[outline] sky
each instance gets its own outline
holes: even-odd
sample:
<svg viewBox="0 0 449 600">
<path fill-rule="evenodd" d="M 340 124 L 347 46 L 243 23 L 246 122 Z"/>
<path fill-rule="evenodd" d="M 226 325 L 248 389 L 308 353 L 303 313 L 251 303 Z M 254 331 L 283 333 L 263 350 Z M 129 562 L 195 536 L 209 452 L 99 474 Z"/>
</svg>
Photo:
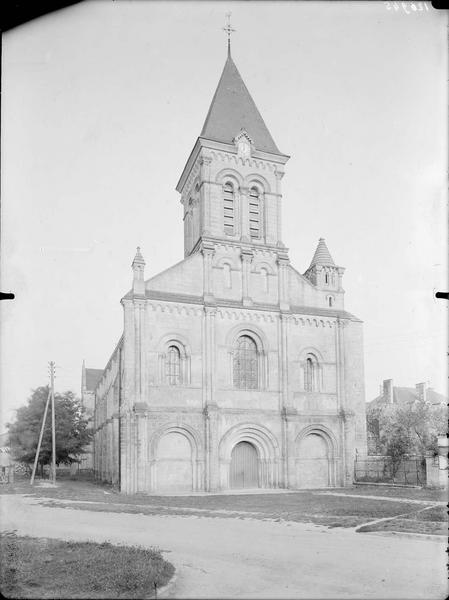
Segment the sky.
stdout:
<svg viewBox="0 0 449 600">
<path fill-rule="evenodd" d="M 302 273 L 307 269 L 320 236 L 324 237 L 336 263 L 344 267 L 345 309 L 364 320 L 366 400 L 374 399 L 383 380 L 391 377 L 395 385 L 412 386 L 426 380 L 438 391 L 447 393 L 447 302 L 433 298 L 436 291 L 447 290 L 447 14 L 421 2 L 422 10 L 394 10 L 389 2 L 172 2 L 91 0 L 55 12 L 10 30 L 3 35 L 2 74 L 1 290 L 15 292 L 16 300 L 1 302 L 0 385 L 3 427 L 35 387 L 48 384 L 48 361 L 56 361 L 56 390 L 80 392 L 81 366 L 104 368 L 123 330 L 121 299 L 132 285 L 131 261 L 139 244 L 146 261 L 146 279 L 183 259 L 182 209 L 175 186 L 200 131 L 226 59 L 225 12 L 232 10 L 232 56 L 279 149 L 290 156 L 283 182 L 283 241 L 289 247 L 291 263 Z"/>
</svg>

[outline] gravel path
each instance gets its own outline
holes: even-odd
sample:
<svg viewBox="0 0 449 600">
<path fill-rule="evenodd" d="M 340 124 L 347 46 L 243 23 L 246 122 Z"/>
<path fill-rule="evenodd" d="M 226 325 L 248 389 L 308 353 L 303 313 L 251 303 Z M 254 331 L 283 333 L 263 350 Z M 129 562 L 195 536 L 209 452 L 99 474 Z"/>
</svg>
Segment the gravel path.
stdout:
<svg viewBox="0 0 449 600">
<path fill-rule="evenodd" d="M 17 529 L 18 534 L 74 540 L 106 541 L 131 545 L 157 546 L 165 552 L 164 557 L 175 565 L 177 572 L 176 579 L 162 596 L 168 598 L 420 598 L 430 599 L 445 598 L 447 594 L 445 542 L 405 539 L 399 537 L 358 534 L 350 530 L 331 529 L 309 524 L 263 521 L 252 519 L 227 519 L 190 516 L 166 516 L 84 511 L 41 506 L 35 498 L 13 495 L 1 495 L 1 530 Z"/>
</svg>

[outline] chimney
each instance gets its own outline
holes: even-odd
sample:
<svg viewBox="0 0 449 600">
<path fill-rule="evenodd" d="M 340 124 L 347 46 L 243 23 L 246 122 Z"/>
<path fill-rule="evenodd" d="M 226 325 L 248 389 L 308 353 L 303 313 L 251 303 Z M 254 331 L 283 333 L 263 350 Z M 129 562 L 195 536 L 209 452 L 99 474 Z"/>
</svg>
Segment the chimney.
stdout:
<svg viewBox="0 0 449 600">
<path fill-rule="evenodd" d="M 423 382 L 415 384 L 416 392 L 419 400 L 425 402 L 427 401 L 427 384 L 426 382 Z"/>
<path fill-rule="evenodd" d="M 383 381 L 383 400 L 389 404 L 393 404 L 393 381 L 392 379 L 388 379 Z"/>
</svg>

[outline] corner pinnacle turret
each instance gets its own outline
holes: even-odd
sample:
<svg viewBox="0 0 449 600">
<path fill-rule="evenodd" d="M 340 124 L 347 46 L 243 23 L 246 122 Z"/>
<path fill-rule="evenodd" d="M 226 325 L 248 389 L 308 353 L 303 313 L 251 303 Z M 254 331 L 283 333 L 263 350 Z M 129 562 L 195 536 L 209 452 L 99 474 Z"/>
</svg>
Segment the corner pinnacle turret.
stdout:
<svg viewBox="0 0 449 600">
<path fill-rule="evenodd" d="M 145 295 L 145 287 L 144 274 L 145 262 L 143 257 L 140 251 L 140 247 L 137 247 L 137 251 L 132 263 L 133 275 L 133 295 L 138 296 Z"/>
<path fill-rule="evenodd" d="M 315 252 L 310 265 L 304 275 L 312 283 L 316 286 L 327 289 L 332 289 L 338 291 L 342 291 L 342 277 L 345 269 L 336 265 L 328 249 L 324 238 L 320 238 Z"/>
<path fill-rule="evenodd" d="M 332 258 L 325 242 L 325 238 L 320 238 L 319 242 L 309 268 L 309 269 L 316 265 L 329 266 L 336 266 Z"/>
</svg>

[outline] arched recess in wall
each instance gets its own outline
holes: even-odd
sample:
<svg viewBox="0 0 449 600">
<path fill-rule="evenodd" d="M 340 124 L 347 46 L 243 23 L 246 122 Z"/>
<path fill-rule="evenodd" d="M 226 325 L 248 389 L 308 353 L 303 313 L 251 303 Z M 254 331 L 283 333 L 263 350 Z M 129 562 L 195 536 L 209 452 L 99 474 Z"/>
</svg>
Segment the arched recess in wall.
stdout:
<svg viewBox="0 0 449 600">
<path fill-rule="evenodd" d="M 222 264 L 223 274 L 223 286 L 227 289 L 233 288 L 232 287 L 232 277 L 231 266 L 230 262 L 226 261 L 225 260 Z"/>
<path fill-rule="evenodd" d="M 228 430 L 223 436 L 219 445 L 220 475 L 220 485 L 222 489 L 237 488 L 241 482 L 241 487 L 250 487 L 245 484 L 245 469 L 247 472 L 246 477 L 249 478 L 254 487 L 271 488 L 279 486 L 279 466 L 280 454 L 278 441 L 272 432 L 262 425 L 254 423 L 241 423 Z M 253 452 L 247 447 L 241 454 L 241 459 L 237 467 L 242 476 L 240 478 L 236 472 L 236 451 L 245 444 L 251 445 Z M 257 467 L 257 474 L 252 473 L 252 454 L 256 455 Z M 245 454 L 249 460 L 245 462 Z"/>
<path fill-rule="evenodd" d="M 272 266 L 266 261 L 262 261 L 258 260 L 253 263 L 253 274 L 260 278 L 259 283 L 261 293 L 268 293 L 270 289 L 270 281 L 275 272 Z"/>
<path fill-rule="evenodd" d="M 335 486 L 339 478 L 338 469 L 339 461 L 337 440 L 331 430 L 322 424 L 313 424 L 306 427 L 299 432 L 295 442 L 295 469 L 296 487 L 301 489 L 308 488 L 322 488 Z"/>
<path fill-rule="evenodd" d="M 268 341 L 265 335 L 258 327 L 245 325 L 238 325 L 230 330 L 226 338 L 226 345 L 228 349 L 228 355 L 229 359 L 228 368 L 229 375 L 228 382 L 232 388 L 246 390 L 250 389 L 257 390 L 264 390 L 268 385 Z M 245 368 L 251 370 L 245 373 Z"/>
<path fill-rule="evenodd" d="M 213 264 L 213 268 L 215 269 L 216 280 L 225 290 L 233 288 L 233 271 L 240 270 L 240 264 L 237 258 L 231 255 L 229 256 L 222 256 L 215 260 Z"/>
<path fill-rule="evenodd" d="M 324 361 L 322 355 L 318 349 L 314 347 L 309 347 L 302 350 L 299 357 L 300 381 L 300 389 L 306 392 L 322 392 L 324 387 L 323 366 Z"/>
<path fill-rule="evenodd" d="M 190 385 L 191 375 L 191 349 L 183 335 L 175 333 L 171 333 L 163 336 L 159 341 L 157 345 L 158 349 L 159 375 L 159 381 L 161 385 L 176 386 L 181 386 Z"/>
<path fill-rule="evenodd" d="M 199 434 L 188 426 L 172 425 L 163 427 L 154 434 L 151 440 L 149 448 L 150 476 L 150 491 L 163 493 L 196 491 L 201 488 L 203 462 L 200 458 L 201 454 L 201 443 Z"/>
</svg>

